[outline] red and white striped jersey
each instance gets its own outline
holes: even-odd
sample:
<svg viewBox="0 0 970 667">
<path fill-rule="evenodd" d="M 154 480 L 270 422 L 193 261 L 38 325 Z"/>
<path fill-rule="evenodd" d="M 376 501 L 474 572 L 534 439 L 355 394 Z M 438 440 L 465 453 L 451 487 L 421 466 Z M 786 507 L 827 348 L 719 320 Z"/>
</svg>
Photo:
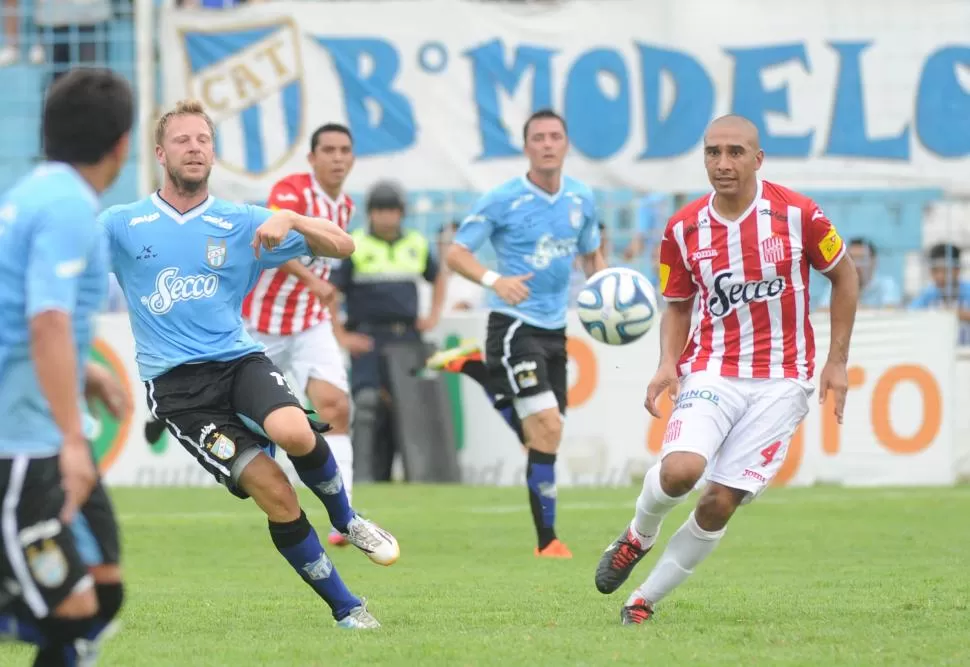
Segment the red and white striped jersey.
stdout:
<svg viewBox="0 0 970 667">
<path fill-rule="evenodd" d="M 833 268 L 845 255 L 845 246 L 831 222 L 810 198 L 773 183 L 759 180 L 754 203 L 735 221 L 724 220 L 713 208 L 713 193 L 687 205 L 669 220 L 662 240 L 659 277 L 662 294 L 669 301 L 688 300 L 699 294 L 700 320 L 693 330 L 679 363 L 680 375 L 704 370 L 728 377 L 812 379 L 815 351 L 813 331 L 809 319 L 809 267 L 824 273 Z"/>
<path fill-rule="evenodd" d="M 243 303 L 242 316 L 251 328 L 266 334 L 289 335 L 301 332 L 329 318 L 329 312 L 307 288 L 306 284 L 295 276 L 278 269 L 268 269 L 263 271 L 255 286 Z M 330 198 L 317 183 L 312 174 L 304 173 L 286 176 L 273 186 L 266 206 L 273 210 L 288 209 L 304 215 L 329 219 L 346 230 L 354 211 L 354 204 L 349 196 L 342 194 L 335 200 Z M 307 256 L 300 259 L 314 274 L 324 280 L 329 278 L 333 259 Z"/>
</svg>

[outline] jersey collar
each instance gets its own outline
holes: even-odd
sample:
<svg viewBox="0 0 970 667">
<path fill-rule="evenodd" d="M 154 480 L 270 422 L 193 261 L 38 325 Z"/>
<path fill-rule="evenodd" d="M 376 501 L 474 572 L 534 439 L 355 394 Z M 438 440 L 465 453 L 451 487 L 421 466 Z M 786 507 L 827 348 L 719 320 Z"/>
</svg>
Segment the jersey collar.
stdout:
<svg viewBox="0 0 970 667">
<path fill-rule="evenodd" d="M 150 197 L 153 204 L 159 211 L 165 214 L 181 226 L 187 222 L 205 213 L 214 201 L 214 197 L 210 194 L 202 203 L 183 213 L 179 212 L 159 196 L 157 190 Z"/>
<path fill-rule="evenodd" d="M 341 192 L 336 199 L 332 199 L 318 182 L 312 172 L 309 173 L 310 179 L 313 192 L 327 203 L 331 205 L 335 210 L 339 208 L 345 198 L 345 193 Z"/>
<path fill-rule="evenodd" d="M 531 182 L 525 174 L 521 178 L 525 188 L 537 197 L 541 198 L 550 203 L 554 203 L 560 198 L 564 191 L 564 179 L 561 175 L 559 187 L 556 193 L 551 194 L 543 190 Z"/>
<path fill-rule="evenodd" d="M 762 180 L 756 177 L 756 182 L 757 186 L 755 195 L 749 207 L 735 220 L 727 220 L 717 213 L 713 204 L 716 192 L 712 192 L 709 197 L 708 206 L 711 217 L 718 222 L 725 225 L 731 225 L 739 223 L 745 220 L 755 209 L 762 198 L 763 188 Z"/>
</svg>

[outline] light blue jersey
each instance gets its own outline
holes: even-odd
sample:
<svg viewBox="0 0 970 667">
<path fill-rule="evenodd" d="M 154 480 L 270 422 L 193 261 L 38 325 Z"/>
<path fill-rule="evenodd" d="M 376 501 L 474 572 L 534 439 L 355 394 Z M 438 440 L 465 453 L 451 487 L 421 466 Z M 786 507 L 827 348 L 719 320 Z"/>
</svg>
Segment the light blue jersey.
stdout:
<svg viewBox="0 0 970 667">
<path fill-rule="evenodd" d="M 179 365 L 206 361 L 229 361 L 263 349 L 245 330 L 241 316 L 242 303 L 263 270 L 312 253 L 302 235 L 292 231 L 274 251 L 262 249 L 258 260 L 251 245 L 257 227 L 274 213 L 262 207 L 228 202 L 212 197 L 185 213 L 179 213 L 156 193 L 133 204 L 111 207 L 100 216 L 108 236 L 113 271 L 124 293 L 136 346 L 136 358 L 142 380 L 150 380 Z"/>
<path fill-rule="evenodd" d="M 73 328 L 82 414 L 86 414 L 81 389 L 94 332 L 93 318 L 100 310 L 106 298 L 108 267 L 106 246 L 96 220 L 100 206 L 96 192 L 67 164 L 49 163 L 37 167 L 0 199 L 0 417 L 4 421 L 0 433 L 0 458 L 23 453 L 36 458 L 56 455 L 62 445 L 62 434 L 54 422 L 46 399 L 41 391 L 30 352 L 30 320 L 45 311 L 57 310 L 70 314 Z"/>
<path fill-rule="evenodd" d="M 537 187 L 525 177 L 516 178 L 485 194 L 461 225 L 455 237 L 455 242 L 475 252 L 489 239 L 497 255 L 499 272 L 504 276 L 535 274 L 527 283 L 531 293 L 526 300 L 516 306 L 505 303 L 493 291 L 488 294 L 487 305 L 492 310 L 503 313 L 540 328 L 555 329 L 565 327 L 568 304 L 571 268 L 576 253 L 585 254 L 595 252 L 601 243 L 593 195 L 590 188 L 564 175 L 559 192 L 551 195 Z"/>
</svg>

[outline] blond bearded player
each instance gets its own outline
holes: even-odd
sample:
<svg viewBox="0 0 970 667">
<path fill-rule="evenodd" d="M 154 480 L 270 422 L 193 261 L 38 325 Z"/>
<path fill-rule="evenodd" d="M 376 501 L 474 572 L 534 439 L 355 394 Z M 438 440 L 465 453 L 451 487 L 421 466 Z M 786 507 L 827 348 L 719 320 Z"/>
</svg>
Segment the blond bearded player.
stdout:
<svg viewBox="0 0 970 667">
<path fill-rule="evenodd" d="M 754 124 L 733 114 L 713 121 L 704 140 L 705 165 L 714 191 L 683 208 L 669 220 L 661 245 L 660 284 L 668 306 L 661 324 L 661 363 L 647 390 L 645 408 L 659 419 L 656 398 L 666 390 L 676 403 L 665 433 L 660 462 L 647 472 L 633 519 L 602 555 L 595 576 L 597 589 L 608 594 L 618 589 L 657 540 L 664 517 L 687 496 L 707 470 L 707 484 L 694 511 L 670 539 L 646 581 L 630 594 L 620 613 L 622 624 L 641 624 L 653 615 L 655 606 L 687 578 L 716 547 L 736 509 L 761 493 L 780 469 L 793 434 L 808 412 L 815 358 L 814 336 L 808 316 L 810 268 L 822 272 L 832 283 L 831 342 L 820 380 L 820 402 L 833 391 L 836 416 L 841 424 L 847 389 L 847 357 L 858 299 L 858 281 L 853 263 L 832 223 L 810 198 L 756 177 L 764 156 Z M 700 311 L 698 327 L 690 327 L 696 303 Z"/>
</svg>

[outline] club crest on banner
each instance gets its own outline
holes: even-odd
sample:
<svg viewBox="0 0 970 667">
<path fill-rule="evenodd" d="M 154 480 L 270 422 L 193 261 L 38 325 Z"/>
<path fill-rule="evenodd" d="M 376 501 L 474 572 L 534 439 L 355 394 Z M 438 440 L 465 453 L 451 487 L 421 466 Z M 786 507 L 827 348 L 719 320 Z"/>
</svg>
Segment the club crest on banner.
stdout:
<svg viewBox="0 0 970 667">
<path fill-rule="evenodd" d="M 300 34 L 294 22 L 288 19 L 220 29 L 183 29 L 179 31 L 187 72 L 185 97 L 201 100 L 216 126 L 215 157 L 219 165 L 234 172 L 255 177 L 272 172 L 288 160 L 298 148 L 304 133 L 304 109 L 306 93 L 303 83 L 303 66 Z"/>
</svg>

